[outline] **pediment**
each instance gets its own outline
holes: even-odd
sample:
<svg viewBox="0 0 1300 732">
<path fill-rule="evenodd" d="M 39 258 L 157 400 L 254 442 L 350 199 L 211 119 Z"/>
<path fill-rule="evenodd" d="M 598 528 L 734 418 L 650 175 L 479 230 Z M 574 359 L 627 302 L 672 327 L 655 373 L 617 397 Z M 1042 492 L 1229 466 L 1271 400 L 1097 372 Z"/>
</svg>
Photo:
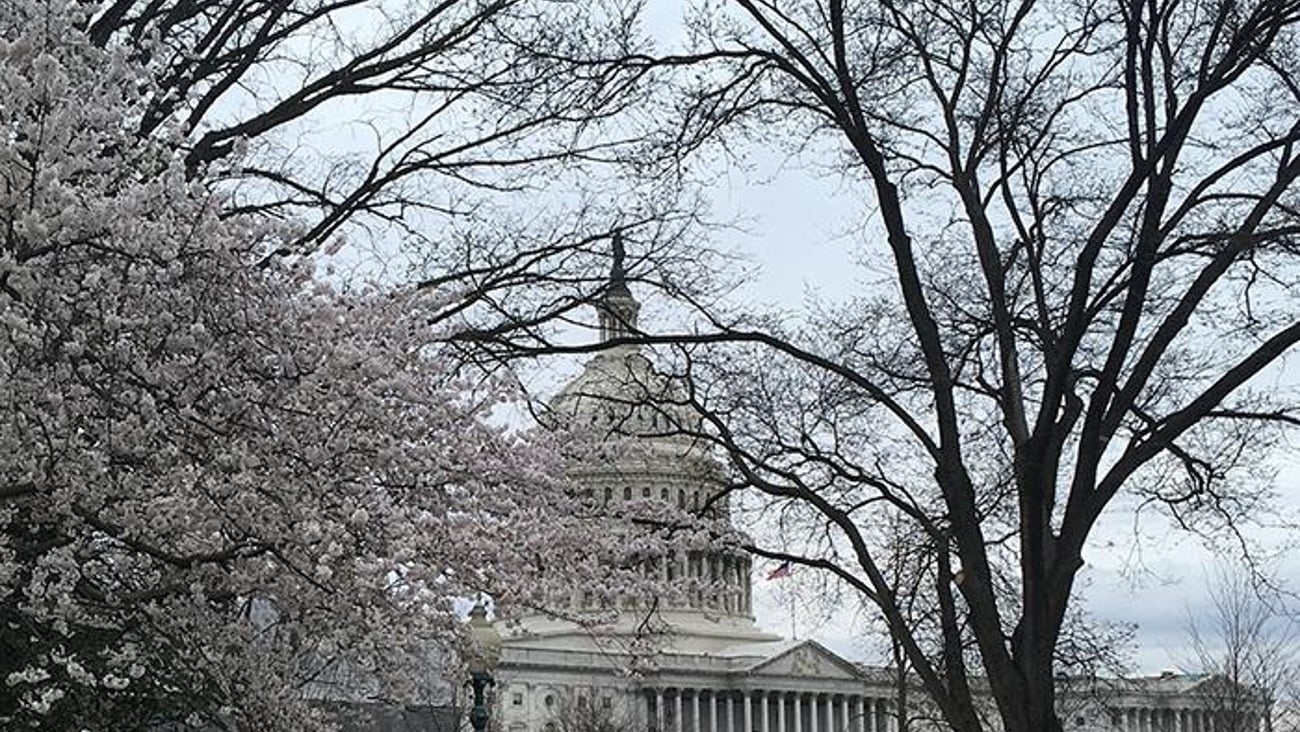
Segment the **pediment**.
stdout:
<svg viewBox="0 0 1300 732">
<path fill-rule="evenodd" d="M 1262 702 L 1262 695 L 1258 690 L 1242 684 L 1237 683 L 1222 675 L 1212 674 L 1192 685 L 1189 692 L 1206 699 L 1219 699 L 1232 698 L 1248 702 L 1252 696 L 1260 696 Z"/>
<path fill-rule="evenodd" d="M 855 666 L 814 641 L 806 641 L 790 649 L 755 664 L 748 669 L 748 675 L 762 677 L 832 679 L 856 681 L 862 678 Z"/>
</svg>

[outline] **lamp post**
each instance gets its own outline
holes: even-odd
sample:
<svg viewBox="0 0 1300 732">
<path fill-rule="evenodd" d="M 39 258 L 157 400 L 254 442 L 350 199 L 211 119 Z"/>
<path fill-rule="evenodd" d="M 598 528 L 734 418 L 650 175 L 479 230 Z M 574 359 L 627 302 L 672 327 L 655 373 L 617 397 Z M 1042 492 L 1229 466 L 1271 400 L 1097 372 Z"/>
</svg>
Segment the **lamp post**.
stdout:
<svg viewBox="0 0 1300 732">
<path fill-rule="evenodd" d="M 473 691 L 473 706 L 470 712 L 469 719 L 474 732 L 486 732 L 489 714 L 486 703 L 486 689 L 495 684 L 491 672 L 499 659 L 501 652 L 501 639 L 492 623 L 488 621 L 485 606 L 480 602 L 470 611 L 468 624 L 471 646 L 468 661 L 470 673 L 469 684 Z"/>
</svg>

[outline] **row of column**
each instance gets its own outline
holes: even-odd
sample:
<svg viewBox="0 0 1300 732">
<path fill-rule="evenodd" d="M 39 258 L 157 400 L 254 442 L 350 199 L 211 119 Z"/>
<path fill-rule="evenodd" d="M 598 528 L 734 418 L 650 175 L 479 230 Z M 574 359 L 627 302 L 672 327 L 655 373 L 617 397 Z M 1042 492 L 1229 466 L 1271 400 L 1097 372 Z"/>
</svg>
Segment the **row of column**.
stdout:
<svg viewBox="0 0 1300 732">
<path fill-rule="evenodd" d="M 687 585 L 690 579 L 701 585 L 715 585 L 708 590 L 697 588 L 671 591 L 663 597 L 654 599 L 656 606 L 665 609 L 702 609 L 720 611 L 726 614 L 748 616 L 752 614 L 752 570 L 750 561 L 746 557 L 716 552 L 688 552 L 672 551 L 660 556 L 647 558 L 642 563 L 642 573 L 671 588 L 674 584 Z M 599 595 L 589 590 L 574 594 L 573 602 L 582 609 L 595 609 L 601 606 Z M 630 594 L 621 597 L 620 604 L 625 610 L 650 606 L 650 599 Z"/>
<path fill-rule="evenodd" d="M 645 696 L 648 727 L 655 732 L 896 732 L 897 724 L 892 700 L 856 695 L 839 695 L 820 693 L 755 690 L 733 691 L 670 688 L 649 690 Z"/>
<path fill-rule="evenodd" d="M 1119 713 L 1119 727 L 1122 732 L 1207 732 L 1260 730 L 1262 716 L 1249 712 L 1226 712 L 1222 710 L 1200 709 L 1162 709 L 1133 707 L 1121 709 Z"/>
</svg>

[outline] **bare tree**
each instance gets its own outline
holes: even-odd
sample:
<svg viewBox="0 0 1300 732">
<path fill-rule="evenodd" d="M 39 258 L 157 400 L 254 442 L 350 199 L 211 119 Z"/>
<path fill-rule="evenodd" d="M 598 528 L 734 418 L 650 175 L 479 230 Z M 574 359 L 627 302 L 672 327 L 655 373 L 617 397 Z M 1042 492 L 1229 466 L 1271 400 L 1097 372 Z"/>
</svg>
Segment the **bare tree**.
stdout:
<svg viewBox="0 0 1300 732">
<path fill-rule="evenodd" d="M 412 3 L 383 0 L 116 0 L 84 4 L 84 31 L 90 42 L 121 52 L 154 71 L 139 118 L 131 120 L 140 135 L 174 140 L 194 176 L 226 178 L 233 211 L 263 213 L 301 223 L 298 240 L 286 242 L 281 255 L 311 249 L 342 231 L 392 240 L 412 238 L 434 248 L 449 236 L 446 220 L 470 217 L 490 194 L 529 189 L 620 143 L 617 134 L 598 134 L 603 120 L 639 102 L 635 86 L 594 73 L 570 60 L 633 51 L 615 9 L 584 9 L 548 0 L 421 0 Z"/>
<path fill-rule="evenodd" d="M 1255 732 L 1260 729 L 1282 732 L 1300 727 L 1295 717 L 1297 694 L 1300 689 L 1300 639 L 1294 619 L 1285 610 L 1282 596 L 1266 583 L 1255 581 L 1255 575 L 1247 570 L 1220 564 L 1208 578 L 1209 607 L 1199 611 L 1189 607 L 1186 625 L 1191 657 L 1185 663 L 1207 677 L 1196 690 L 1213 716 L 1215 732 Z"/>
<path fill-rule="evenodd" d="M 1055 709 L 1058 657 L 1090 539 L 1107 516 L 1155 506 L 1177 527 L 1248 548 L 1239 527 L 1264 505 L 1254 467 L 1279 434 L 1300 424 L 1293 388 L 1265 383 L 1300 339 L 1296 315 L 1300 94 L 1294 48 L 1300 4 L 1283 0 L 1015 1 L 1011 0 L 740 1 L 706 5 L 690 16 L 690 47 L 656 56 L 632 54 L 605 62 L 674 79 L 678 92 L 644 111 L 662 124 L 632 173 L 689 177 L 694 164 L 754 143 L 802 155 L 832 149 L 824 163 L 870 211 L 861 234 L 868 271 L 888 273 L 881 285 L 840 303 L 818 303 L 802 318 L 724 307 L 662 278 L 672 264 L 639 259 L 628 275 L 690 307 L 697 321 L 680 332 L 635 331 L 629 341 L 663 347 L 661 362 L 691 386 L 686 399 L 704 415 L 699 437 L 712 440 L 728 455 L 736 486 L 784 500 L 807 533 L 756 540 L 754 553 L 831 572 L 877 607 L 948 725 L 964 732 L 983 728 L 972 684 L 987 682 L 1003 729 L 1014 732 L 1062 729 Z M 902 589 L 885 570 L 888 554 L 867 532 L 886 513 L 898 514 L 935 549 L 924 591 L 932 600 L 943 653 L 930 655 L 909 622 Z M 533 329 L 507 345 L 526 353 L 572 351 Z M 481 344 L 506 335 L 499 329 L 478 334 Z"/>
</svg>

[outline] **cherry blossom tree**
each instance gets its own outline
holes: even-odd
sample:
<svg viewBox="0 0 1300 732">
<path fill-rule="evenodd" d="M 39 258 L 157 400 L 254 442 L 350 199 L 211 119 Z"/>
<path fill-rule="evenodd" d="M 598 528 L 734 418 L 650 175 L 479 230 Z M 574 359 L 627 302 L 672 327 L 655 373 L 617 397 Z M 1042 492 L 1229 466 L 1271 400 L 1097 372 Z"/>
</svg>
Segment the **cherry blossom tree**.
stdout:
<svg viewBox="0 0 1300 732">
<path fill-rule="evenodd" d="M 427 287 L 407 296 L 359 286 L 342 291 L 316 278 L 310 260 L 269 256 L 322 225 L 241 210 L 233 194 L 196 172 L 189 127 L 167 111 L 175 101 L 176 81 L 158 72 L 151 50 L 176 40 L 143 33 L 134 45 L 108 42 L 96 5 L 60 1 L 4 4 L 0 16 L 0 322 L 0 726 L 45 729 L 143 729 L 178 720 L 223 729 L 301 729 L 320 725 L 320 711 L 310 703 L 332 679 L 358 679 L 350 694 L 370 701 L 419 699 L 421 678 L 450 671 L 427 666 L 456 644 L 455 599 L 489 592 L 501 608 L 564 594 L 572 577 L 636 582 L 636 571 L 618 575 L 619 529 L 577 503 L 560 478 L 560 460 L 545 433 L 518 433 L 494 425 L 495 411 L 517 393 L 512 379 L 463 368 L 439 343 L 462 290 Z M 547 565 L 571 567 L 573 573 L 545 572 Z"/>
</svg>

